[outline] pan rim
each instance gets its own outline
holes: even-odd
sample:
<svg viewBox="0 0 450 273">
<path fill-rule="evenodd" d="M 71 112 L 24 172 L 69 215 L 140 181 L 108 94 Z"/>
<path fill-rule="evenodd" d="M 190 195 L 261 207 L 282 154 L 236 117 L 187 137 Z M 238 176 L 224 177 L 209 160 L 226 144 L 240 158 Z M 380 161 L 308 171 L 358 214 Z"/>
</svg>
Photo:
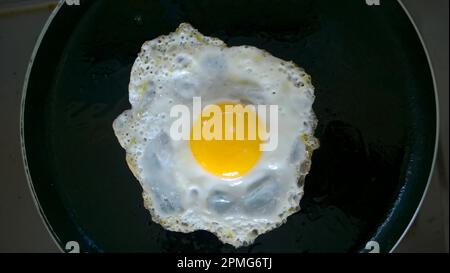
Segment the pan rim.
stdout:
<svg viewBox="0 0 450 273">
<path fill-rule="evenodd" d="M 65 252 L 62 246 L 62 243 L 53 229 L 43 210 L 36 193 L 33 183 L 27 159 L 27 155 L 25 142 L 24 127 L 25 105 L 29 79 L 30 77 L 36 55 L 47 31 L 53 20 L 65 2 L 64 0 L 60 0 L 55 8 L 50 15 L 43 27 L 37 39 L 33 50 L 30 59 L 24 79 L 21 96 L 20 111 L 20 139 L 22 163 L 24 169 L 27 182 L 35 207 L 47 231 L 55 244 L 62 254 Z M 432 61 L 430 57 L 428 49 L 422 36 L 410 13 L 401 0 L 397 0 L 397 1 L 409 19 L 419 39 L 426 56 L 432 79 L 435 101 L 435 110 L 436 124 L 435 139 L 433 157 L 427 181 L 420 200 L 408 224 L 394 245 L 388 252 L 393 253 L 400 243 L 405 237 L 414 223 L 426 197 L 434 172 L 437 154 L 439 140 L 440 122 L 439 100 L 438 96 L 437 87 L 434 69 Z"/>
<path fill-rule="evenodd" d="M 47 231 L 60 252 L 62 253 L 66 252 L 62 248 L 60 240 L 57 235 L 46 216 L 43 210 L 38 198 L 33 184 L 31 175 L 28 163 L 26 150 L 25 143 L 24 120 L 25 110 L 25 106 L 28 84 L 35 58 L 38 51 L 40 47 L 42 41 L 49 27 L 54 19 L 61 8 L 65 4 L 65 0 L 60 0 L 55 8 L 52 12 L 47 20 L 44 25 L 36 41 L 36 43 L 32 52 L 25 76 L 22 91 L 21 97 L 20 112 L 20 144 L 21 148 L 22 162 L 24 169 L 27 182 L 35 207 Z"/>
<path fill-rule="evenodd" d="M 400 243 L 405 237 L 414 223 L 422 206 L 429 189 L 434 172 L 437 155 L 439 139 L 440 123 L 440 116 L 439 101 L 437 89 L 437 86 L 434 69 L 432 61 L 430 57 L 428 49 L 424 40 L 416 24 L 408 10 L 401 0 L 397 0 L 397 1 L 409 19 L 420 41 L 426 55 L 428 64 L 431 74 L 435 99 L 436 119 L 435 142 L 434 146 L 433 157 L 431 166 L 428 177 L 427 183 L 425 187 L 420 201 L 415 211 L 408 224 L 401 235 L 396 242 L 389 252 L 389 253 L 393 253 Z"/>
</svg>

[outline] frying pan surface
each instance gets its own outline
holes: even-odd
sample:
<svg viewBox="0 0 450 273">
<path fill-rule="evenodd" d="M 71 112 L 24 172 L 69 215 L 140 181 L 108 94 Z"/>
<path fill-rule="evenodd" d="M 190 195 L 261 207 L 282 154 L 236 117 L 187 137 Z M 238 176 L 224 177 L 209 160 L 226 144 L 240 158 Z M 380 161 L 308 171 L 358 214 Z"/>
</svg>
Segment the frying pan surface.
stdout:
<svg viewBox="0 0 450 273">
<path fill-rule="evenodd" d="M 369 6 L 363 1 L 264 0 L 221 1 L 217 0 L 172 1 L 98 1 L 81 1 L 81 6 L 60 5 L 37 47 L 24 90 L 22 121 L 22 135 L 25 164 L 30 184 L 41 214 L 55 239 L 62 249 L 67 241 L 78 241 L 83 252 L 149 251 L 160 252 L 364 252 L 367 241 L 376 240 L 382 252 L 391 251 L 411 221 L 422 198 L 431 172 L 436 142 L 436 106 L 433 79 L 425 51 L 414 27 L 398 1 L 381 1 L 381 6 Z M 126 165 L 125 152 L 118 143 L 112 129 L 112 121 L 123 111 L 130 108 L 127 89 L 131 67 L 143 42 L 172 31 L 182 22 L 189 22 L 203 34 L 220 38 L 230 46 L 247 44 L 263 49 L 280 58 L 294 61 L 312 75 L 316 91 L 314 109 L 319 121 L 316 134 L 322 145 L 313 155 L 311 173 L 306 177 L 305 195 L 301 202 L 302 211 L 289 217 L 284 225 L 257 238 L 253 245 L 237 249 L 223 244 L 213 235 L 203 230 L 187 234 L 167 231 L 153 222 L 142 204 L 141 188 Z"/>
</svg>

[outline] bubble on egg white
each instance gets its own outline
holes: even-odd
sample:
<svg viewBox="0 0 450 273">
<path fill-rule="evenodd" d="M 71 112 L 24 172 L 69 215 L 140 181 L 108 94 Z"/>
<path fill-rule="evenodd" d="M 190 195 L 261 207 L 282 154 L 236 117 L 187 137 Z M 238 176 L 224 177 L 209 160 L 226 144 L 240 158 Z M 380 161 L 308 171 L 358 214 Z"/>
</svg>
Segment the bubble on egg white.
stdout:
<svg viewBox="0 0 450 273">
<path fill-rule="evenodd" d="M 271 213 L 275 209 L 277 200 L 272 197 L 277 196 L 277 187 L 276 180 L 272 177 L 266 177 L 256 182 L 250 186 L 247 193 L 242 197 L 245 211 L 251 215 L 263 215 L 267 213 Z"/>
<path fill-rule="evenodd" d="M 209 207 L 211 207 L 213 211 L 219 214 L 224 214 L 226 213 L 232 208 L 236 201 L 235 198 L 224 192 L 216 191 L 209 196 L 207 200 Z"/>
</svg>

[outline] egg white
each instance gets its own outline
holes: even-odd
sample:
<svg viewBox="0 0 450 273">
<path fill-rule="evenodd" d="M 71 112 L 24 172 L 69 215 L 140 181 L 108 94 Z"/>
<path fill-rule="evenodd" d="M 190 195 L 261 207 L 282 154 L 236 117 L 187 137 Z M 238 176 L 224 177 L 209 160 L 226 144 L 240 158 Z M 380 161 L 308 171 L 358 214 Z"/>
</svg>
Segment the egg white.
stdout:
<svg viewBox="0 0 450 273">
<path fill-rule="evenodd" d="M 237 247 L 252 243 L 257 236 L 277 227 L 286 221 L 287 217 L 300 209 L 299 203 L 303 193 L 303 181 L 309 170 L 312 151 L 318 147 L 318 142 L 313 134 L 317 122 L 312 107 L 314 100 L 314 89 L 309 75 L 293 63 L 284 61 L 271 55 L 267 52 L 250 46 L 227 47 L 221 40 L 205 36 L 188 24 L 182 23 L 174 33 L 145 42 L 132 68 L 129 87 L 129 98 L 132 108 L 121 114 L 113 123 L 113 129 L 121 145 L 126 151 L 127 163 L 143 189 L 144 204 L 151 214 L 153 221 L 172 231 L 187 232 L 206 230 L 212 232 L 222 241 Z M 250 104 L 279 105 L 278 128 L 278 146 L 274 151 L 264 152 L 256 165 L 245 175 L 230 182 L 209 173 L 198 164 L 192 154 L 188 141 L 175 141 L 168 136 L 173 119 L 169 115 L 172 105 L 181 104 L 192 107 L 193 96 L 201 97 L 204 106 L 210 103 L 232 100 Z"/>
</svg>

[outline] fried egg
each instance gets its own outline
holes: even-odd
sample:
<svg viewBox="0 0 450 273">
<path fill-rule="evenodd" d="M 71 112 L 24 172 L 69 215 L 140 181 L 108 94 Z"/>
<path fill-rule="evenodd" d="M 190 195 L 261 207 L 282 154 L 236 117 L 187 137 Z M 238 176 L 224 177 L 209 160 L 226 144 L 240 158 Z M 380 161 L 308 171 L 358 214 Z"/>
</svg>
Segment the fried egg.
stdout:
<svg viewBox="0 0 450 273">
<path fill-rule="evenodd" d="M 263 50 L 250 46 L 239 46 L 229 47 L 221 40 L 203 35 L 187 23 L 183 23 L 173 33 L 145 42 L 132 68 L 129 86 L 129 99 L 131 107 L 114 120 L 113 129 L 121 146 L 126 150 L 126 162 L 142 187 L 143 201 L 154 221 L 170 231 L 185 232 L 204 230 L 214 233 L 222 242 L 238 247 L 253 243 L 256 237 L 277 227 L 287 221 L 287 217 L 300 209 L 299 202 L 303 195 L 304 178 L 309 171 L 312 153 L 319 146 L 314 131 L 317 121 L 312 108 L 314 100 L 314 89 L 309 75 L 292 62 L 282 60 Z M 257 133 L 262 129 L 276 128 L 270 119 L 251 107 L 243 121 L 256 120 L 257 127 L 245 126 L 246 136 L 240 140 L 192 138 L 196 127 L 207 122 L 203 115 L 212 105 L 218 106 L 224 117 L 228 115 L 235 119 L 239 113 L 225 110 L 226 106 L 269 105 L 277 106 L 276 126 L 278 137 L 276 148 L 268 151 L 261 150 L 261 144 L 268 142 Z M 193 111 L 189 126 L 189 139 L 174 139 L 170 131 L 176 118 L 170 114 L 174 105 L 184 105 L 191 109 L 195 107 L 195 98 L 201 98 L 202 106 L 196 117 Z M 236 135 L 236 124 L 225 124 L 222 133 Z M 256 132 L 257 138 L 249 138 L 252 130 Z"/>
</svg>

